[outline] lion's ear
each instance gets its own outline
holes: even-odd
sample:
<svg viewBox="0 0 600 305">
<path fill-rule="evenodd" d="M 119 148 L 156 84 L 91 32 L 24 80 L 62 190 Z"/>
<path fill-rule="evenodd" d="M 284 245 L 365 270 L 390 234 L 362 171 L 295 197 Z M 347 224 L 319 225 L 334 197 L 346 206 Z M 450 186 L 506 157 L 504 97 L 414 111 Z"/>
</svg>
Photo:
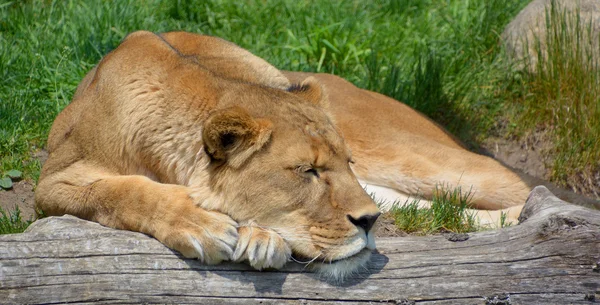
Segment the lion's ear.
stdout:
<svg viewBox="0 0 600 305">
<path fill-rule="evenodd" d="M 310 76 L 303 81 L 300 85 L 293 85 L 289 87 L 287 91 L 296 95 L 303 99 L 308 101 L 323 108 L 328 108 L 328 102 L 327 95 L 324 89 L 318 80 L 314 77 Z"/>
<path fill-rule="evenodd" d="M 203 135 L 203 141 L 205 150 L 212 159 L 225 162 L 232 167 L 237 168 L 241 166 L 252 154 L 260 149 L 270 138 L 272 130 L 272 124 L 269 120 L 263 119 L 254 119 L 247 111 L 240 107 L 236 106 L 216 111 L 210 115 L 204 124 Z"/>
</svg>

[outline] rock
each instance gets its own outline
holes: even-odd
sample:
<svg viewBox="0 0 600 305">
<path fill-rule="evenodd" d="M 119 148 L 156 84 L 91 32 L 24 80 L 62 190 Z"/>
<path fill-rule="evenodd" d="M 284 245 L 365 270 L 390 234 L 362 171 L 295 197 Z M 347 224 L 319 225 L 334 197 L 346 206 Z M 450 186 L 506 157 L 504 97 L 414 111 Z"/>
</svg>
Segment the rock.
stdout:
<svg viewBox="0 0 600 305">
<path fill-rule="evenodd" d="M 525 66 L 523 60 L 526 53 L 531 61 L 529 67 L 531 72 L 535 71 L 538 59 L 536 43 L 539 39 L 542 54 L 546 55 L 547 45 L 546 37 L 547 29 L 547 17 L 552 10 L 552 4 L 554 4 L 555 11 L 562 15 L 566 13 L 568 24 L 575 25 L 578 17 L 584 31 L 584 36 L 581 41 L 588 43 L 587 48 L 591 49 L 597 59 L 600 54 L 600 46 L 599 42 L 600 32 L 600 0 L 534 0 L 522 10 L 506 28 L 502 34 L 502 39 L 507 50 L 509 56 L 520 62 L 519 67 L 522 68 Z M 586 32 L 591 23 L 591 37 Z"/>
</svg>

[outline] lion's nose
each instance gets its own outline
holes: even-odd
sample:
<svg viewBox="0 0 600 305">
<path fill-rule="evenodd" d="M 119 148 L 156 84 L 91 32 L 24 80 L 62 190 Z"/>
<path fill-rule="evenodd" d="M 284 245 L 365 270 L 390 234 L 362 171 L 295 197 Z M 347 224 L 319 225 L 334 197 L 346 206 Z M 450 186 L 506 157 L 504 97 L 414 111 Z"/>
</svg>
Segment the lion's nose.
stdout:
<svg viewBox="0 0 600 305">
<path fill-rule="evenodd" d="M 377 218 L 382 214 L 378 212 L 375 214 L 362 216 L 357 219 L 349 215 L 347 215 L 348 218 L 351 223 L 358 227 L 360 227 L 364 229 L 367 234 L 377 219 Z"/>
</svg>

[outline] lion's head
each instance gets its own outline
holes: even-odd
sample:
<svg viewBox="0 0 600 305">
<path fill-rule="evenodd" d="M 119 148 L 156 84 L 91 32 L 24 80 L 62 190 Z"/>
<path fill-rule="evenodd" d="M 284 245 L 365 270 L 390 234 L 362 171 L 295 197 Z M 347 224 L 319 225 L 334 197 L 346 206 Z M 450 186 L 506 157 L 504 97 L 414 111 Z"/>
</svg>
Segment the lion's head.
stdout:
<svg viewBox="0 0 600 305">
<path fill-rule="evenodd" d="M 227 90 L 220 101 L 225 107 L 212 113 L 205 122 L 203 136 L 206 152 L 210 157 L 209 174 L 212 188 L 222 196 L 218 206 L 210 207 L 222 211 L 241 223 L 250 221 L 279 233 L 289 244 L 297 260 L 315 262 L 320 268 L 335 277 L 352 271 L 365 262 L 375 245 L 372 227 L 379 213 L 373 201 L 360 186 L 349 165 L 352 161 L 351 154 L 331 120 L 320 106 L 326 101 L 319 84 L 309 78 L 301 85 L 291 87 L 288 92 L 275 89 L 250 86 Z"/>
</svg>

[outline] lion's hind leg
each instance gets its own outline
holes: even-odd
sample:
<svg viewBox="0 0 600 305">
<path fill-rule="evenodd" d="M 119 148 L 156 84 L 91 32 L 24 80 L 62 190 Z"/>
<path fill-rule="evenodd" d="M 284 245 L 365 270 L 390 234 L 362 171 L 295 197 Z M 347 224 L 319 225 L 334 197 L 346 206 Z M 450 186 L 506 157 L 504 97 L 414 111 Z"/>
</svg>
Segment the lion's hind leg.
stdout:
<svg viewBox="0 0 600 305">
<path fill-rule="evenodd" d="M 499 210 L 483 210 L 467 209 L 466 213 L 471 216 L 476 217 L 479 225 L 485 228 L 489 228 L 494 229 L 512 225 L 516 225 L 519 221 L 519 217 L 524 206 L 524 204 Z"/>
<path fill-rule="evenodd" d="M 405 194 L 393 188 L 378 185 L 359 180 L 359 182 L 366 192 L 371 196 L 378 206 L 380 210 L 386 212 L 390 210 L 395 206 L 406 204 L 408 203 L 417 202 L 419 208 L 429 208 L 431 204 L 429 200 L 423 198 L 418 194 Z"/>
<path fill-rule="evenodd" d="M 374 190 L 374 198 L 383 197 L 387 199 L 387 204 L 382 204 L 383 210 L 390 209 L 390 201 L 406 202 L 406 198 L 421 198 L 421 205 L 425 207 L 439 190 L 452 191 L 459 188 L 463 195 L 469 195 L 472 212 L 477 216 L 482 224 L 498 223 L 507 216 L 509 221 L 516 221 L 520 208 L 525 202 L 532 187 L 523 177 L 490 158 L 475 154 L 461 148 L 451 147 L 429 140 L 414 136 L 409 139 L 397 138 L 398 144 L 391 142 L 383 144 L 379 143 L 377 150 L 362 151 L 357 145 L 353 150 L 355 162 L 353 169 L 360 181 L 366 185 L 367 192 Z"/>
</svg>

